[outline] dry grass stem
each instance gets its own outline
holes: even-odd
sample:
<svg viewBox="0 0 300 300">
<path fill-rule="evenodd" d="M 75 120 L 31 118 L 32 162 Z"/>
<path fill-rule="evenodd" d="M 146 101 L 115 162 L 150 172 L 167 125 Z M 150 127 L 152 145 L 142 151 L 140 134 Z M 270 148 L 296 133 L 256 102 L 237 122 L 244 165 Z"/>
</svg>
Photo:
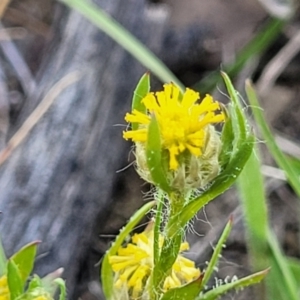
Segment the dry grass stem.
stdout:
<svg viewBox="0 0 300 300">
<path fill-rule="evenodd" d="M 8 62 L 12 65 L 24 90 L 27 96 L 33 93 L 36 88 L 36 84 L 33 76 L 30 69 L 22 55 L 11 38 L 8 31 L 4 30 L 2 32 L 2 39 L 5 38 L 5 43 L 0 43 L 0 46 L 3 53 Z M 0 29 L 4 29 L 1 24 L 0 25 Z"/>
<path fill-rule="evenodd" d="M 5 14 L 5 20 L 7 20 L 13 23 L 13 24 L 17 23 L 18 25 L 23 27 L 30 32 L 34 34 L 36 34 L 43 37 L 44 38 L 50 38 L 53 32 L 51 30 L 50 26 L 45 23 L 37 18 L 34 17 L 34 15 L 30 15 L 25 11 L 21 9 L 16 9 L 11 7 L 9 8 L 8 8 Z"/>
<path fill-rule="evenodd" d="M 7 7 L 10 2 L 10 0 L 1 0 L 0 3 L 0 17 L 1 19 Z"/>
<path fill-rule="evenodd" d="M 286 176 L 284 171 L 282 170 L 281 169 L 266 165 L 262 165 L 261 168 L 261 173 L 265 176 L 272 178 L 277 179 L 284 181 L 287 181 Z"/>
<path fill-rule="evenodd" d="M 8 41 L 18 39 L 24 39 L 27 35 L 27 30 L 21 27 L 14 27 L 10 28 L 6 28 L 0 29 L 0 41 Z"/>
<path fill-rule="evenodd" d="M 265 68 L 256 86 L 258 92 L 261 97 L 265 96 L 272 87 L 277 79 L 285 68 L 296 55 L 300 50 L 300 31 L 294 35 L 291 39 L 278 53 L 268 64 Z"/>
<path fill-rule="evenodd" d="M 287 154 L 295 157 L 300 158 L 300 147 L 299 143 L 293 141 L 283 136 L 276 134 L 275 137 L 276 142 L 279 147 L 283 152 Z"/>
<path fill-rule="evenodd" d="M 32 129 L 37 123 L 41 118 L 48 110 L 62 91 L 72 84 L 78 81 L 80 77 L 79 72 L 72 72 L 64 77 L 53 86 L 46 95 L 43 99 L 19 129 L 8 142 L 6 147 L 0 152 L 0 166 L 4 163 L 11 154 L 14 149 L 24 140 Z"/>
</svg>

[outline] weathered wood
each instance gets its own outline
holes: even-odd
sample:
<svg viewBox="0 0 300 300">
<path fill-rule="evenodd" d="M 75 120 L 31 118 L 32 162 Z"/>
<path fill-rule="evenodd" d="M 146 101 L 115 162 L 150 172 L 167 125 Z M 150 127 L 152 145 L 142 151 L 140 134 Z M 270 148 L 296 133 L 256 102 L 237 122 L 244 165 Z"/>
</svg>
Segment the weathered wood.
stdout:
<svg viewBox="0 0 300 300">
<path fill-rule="evenodd" d="M 9 128 L 9 136 L 13 135 L 55 83 L 70 72 L 77 71 L 81 74 L 80 80 L 63 91 L 49 110 L 30 133 L 26 139 L 0 168 L 0 209 L 2 213 L 0 227 L 7 253 L 11 254 L 26 243 L 38 239 L 42 240 L 39 250 L 40 256 L 36 264 L 36 270 L 41 276 L 60 267 L 66 268 L 62 277 L 66 278 L 70 300 L 79 296 L 79 282 L 86 273 L 85 267 L 89 265 L 87 258 L 92 249 L 103 251 L 97 243 L 98 237 L 96 233 L 115 233 L 137 207 L 141 205 L 141 198 L 139 188 L 128 186 L 134 172 L 115 173 L 128 163 L 129 144 L 122 140 L 121 133 L 123 128 L 113 125 L 124 124 L 124 114 L 129 109 L 132 92 L 139 78 L 146 70 L 118 45 L 77 13 L 57 4 L 55 21 L 53 27 L 53 39 L 43 54 L 43 59 L 36 77 L 37 87 L 26 100 L 17 119 Z M 97 0 L 96 3 L 114 17 L 152 50 L 171 64 L 179 62 L 178 70 L 191 63 L 195 56 L 190 54 L 201 48 L 201 44 L 194 45 L 195 37 L 200 40 L 198 33 L 189 36 L 183 35 L 181 40 L 168 30 L 166 12 L 158 14 L 148 11 L 146 0 L 111 1 Z M 96 261 L 101 258 L 97 253 Z"/>
<path fill-rule="evenodd" d="M 72 12 L 58 4 L 58 17 L 53 29 L 55 34 L 50 48 L 45 51 L 43 62 L 37 75 L 38 87 L 27 99 L 17 121 L 16 127 L 9 129 L 14 132 L 28 116 L 50 88 L 61 78 L 72 71 L 79 71 L 81 76 L 80 80 L 63 91 L 51 108 L 19 147 L 12 154 L 0 169 L 0 208 L 3 213 L 1 217 L 1 231 L 7 253 L 11 253 L 28 242 L 38 239 L 43 240 L 39 251 L 41 255 L 36 264 L 36 270 L 42 275 L 59 267 L 65 267 L 64 277 L 67 281 L 69 297 L 73 299 L 81 265 L 91 241 L 92 230 L 98 216 L 104 216 L 110 207 L 113 184 L 120 175 L 115 172 L 126 164 L 129 146 L 121 137 L 122 128 L 113 125 L 124 123 L 123 116 L 130 106 L 130 100 L 133 89 L 138 79 L 146 70 L 112 40 L 92 25 L 76 12 Z M 159 54 L 164 22 L 164 18 L 159 22 L 150 20 L 145 14 L 145 2 L 140 0 L 124 1 L 97 1 L 97 4 L 119 20 L 127 28 Z"/>
</svg>

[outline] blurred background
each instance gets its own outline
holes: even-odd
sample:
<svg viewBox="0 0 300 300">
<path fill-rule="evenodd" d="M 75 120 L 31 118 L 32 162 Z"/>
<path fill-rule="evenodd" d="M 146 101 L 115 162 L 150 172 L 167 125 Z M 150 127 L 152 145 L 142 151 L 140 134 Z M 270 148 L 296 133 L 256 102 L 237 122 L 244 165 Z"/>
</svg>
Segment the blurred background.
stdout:
<svg viewBox="0 0 300 300">
<path fill-rule="evenodd" d="M 138 80 L 148 69 L 79 13 L 60 1 L 48 0 L 0 0 L 0 146 L 2 151 L 0 155 L 0 229 L 5 250 L 9 256 L 24 244 L 33 240 L 41 240 L 35 270 L 42 276 L 63 266 L 70 299 L 94 300 L 103 298 L 99 277 L 101 258 L 118 232 L 135 210 L 146 201 L 149 189 L 135 173 L 130 143 L 122 141 L 122 132 L 125 128 L 124 114 L 130 110 L 132 93 Z M 300 107 L 299 103 L 300 81 L 300 17 L 297 4 L 289 1 L 237 0 L 167 0 L 163 1 L 129 0 L 95 0 L 94 3 L 115 19 L 159 57 L 185 86 L 197 88 L 206 87 L 204 92 L 211 92 L 219 101 L 228 102 L 221 83 L 213 80 L 213 88 L 209 88 L 207 76 L 215 71 L 226 70 L 234 80 L 236 87 L 245 98 L 244 83 L 247 78 L 253 78 L 269 124 L 282 151 L 293 157 L 299 172 L 300 144 Z M 234 227 L 223 253 L 217 276 L 223 279 L 227 276 L 246 276 L 253 268 L 248 253 L 243 214 L 236 188 L 231 188 L 215 202 L 210 203 L 195 219 L 187 236 L 192 246 L 189 255 L 201 269 L 211 255 L 213 241 L 217 239 L 230 215 L 234 214 Z M 263 159 L 261 171 L 264 176 L 271 225 L 285 254 L 300 259 L 299 234 L 299 200 L 269 154 L 263 139 L 259 135 L 257 139 Z M 232 293 L 221 299 L 254 299 L 259 286 L 237 293 Z M 151 77 L 153 90 L 161 89 L 161 83 L 155 75 Z M 45 111 L 39 115 L 31 113 L 37 108 Z M 249 48 L 249 43 L 256 38 L 256 44 Z M 245 101 L 245 111 L 251 113 Z"/>
</svg>

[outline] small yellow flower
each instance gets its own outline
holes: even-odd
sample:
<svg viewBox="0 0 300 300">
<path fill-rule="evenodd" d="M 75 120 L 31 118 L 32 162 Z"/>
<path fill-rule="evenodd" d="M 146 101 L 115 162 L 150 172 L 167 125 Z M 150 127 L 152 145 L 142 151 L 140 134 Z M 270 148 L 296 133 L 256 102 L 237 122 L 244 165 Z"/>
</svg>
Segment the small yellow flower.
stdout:
<svg viewBox="0 0 300 300">
<path fill-rule="evenodd" d="M 35 300 L 50 300 L 54 298 L 52 298 L 47 294 L 48 295 L 41 295 L 34 298 L 32 299 Z"/>
<path fill-rule="evenodd" d="M 0 300 L 10 300 L 10 294 L 7 281 L 7 277 L 8 276 L 4 275 L 0 278 Z"/>
<path fill-rule="evenodd" d="M 170 170 L 177 170 L 179 165 L 178 157 L 183 153 L 187 151 L 192 155 L 200 158 L 206 145 L 207 139 L 207 127 L 211 124 L 222 122 L 225 118 L 224 114 L 220 109 L 219 103 L 214 101 L 210 95 L 206 95 L 200 103 L 196 103 L 200 98 L 199 93 L 187 88 L 183 96 L 178 87 L 172 83 L 164 85 L 164 91 L 153 93 L 149 93 L 142 101 L 147 110 L 146 114 L 140 112 L 136 110 L 126 114 L 125 120 L 130 123 L 135 123 L 139 124 L 139 128 L 135 130 L 123 132 L 123 136 L 126 140 L 130 139 L 136 142 L 145 143 L 147 139 L 147 132 L 152 113 L 156 116 L 160 129 L 162 148 L 168 151 L 169 155 L 169 166 Z"/>
<path fill-rule="evenodd" d="M 153 269 L 153 231 L 146 231 L 132 236 L 132 241 L 118 250 L 117 255 L 109 256 L 109 261 L 115 274 L 115 288 L 120 291 L 126 291 L 130 299 L 139 299 L 145 291 L 145 287 L 147 286 L 147 281 Z M 178 287 L 194 280 L 200 276 L 200 270 L 195 267 L 195 263 L 179 254 L 172 268 L 171 273 L 166 279 L 163 286 L 165 291 L 172 288 Z M 188 243 L 185 242 L 181 244 L 180 252 L 190 249 Z M 162 246 L 164 237 L 160 236 L 159 244 Z"/>
</svg>

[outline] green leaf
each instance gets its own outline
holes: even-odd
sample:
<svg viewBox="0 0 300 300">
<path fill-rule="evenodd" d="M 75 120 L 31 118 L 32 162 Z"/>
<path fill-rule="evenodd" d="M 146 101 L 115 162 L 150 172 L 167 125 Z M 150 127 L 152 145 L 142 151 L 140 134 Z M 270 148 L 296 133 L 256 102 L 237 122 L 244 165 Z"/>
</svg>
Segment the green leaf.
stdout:
<svg viewBox="0 0 300 300">
<path fill-rule="evenodd" d="M 225 124 L 225 131 L 222 135 L 222 139 L 225 147 L 221 152 L 220 158 L 222 163 L 221 167 L 222 167 L 221 173 L 215 178 L 211 186 L 199 196 L 189 201 L 183 208 L 179 214 L 170 219 L 171 236 L 176 234 L 176 232 L 185 226 L 194 216 L 200 209 L 227 189 L 235 182 L 251 154 L 255 140 L 254 136 L 250 133 L 246 119 L 242 111 L 238 95 L 233 86 L 228 76 L 224 73 L 222 73 L 231 100 L 230 107 L 230 114 Z"/>
<path fill-rule="evenodd" d="M 183 286 L 176 288 L 171 289 L 166 292 L 162 297 L 160 300 L 194 300 L 199 294 L 201 290 L 202 275 L 199 275 L 201 276 L 197 279 Z"/>
<path fill-rule="evenodd" d="M 181 213 L 174 217 L 170 220 L 171 236 L 175 234 L 179 229 L 184 227 L 194 216 L 198 211 L 216 197 L 224 192 L 234 183 L 241 172 L 249 157 L 251 155 L 254 143 L 254 136 L 250 135 L 237 152 L 231 160 L 226 169 L 221 172 L 219 176 L 216 177 L 212 185 L 203 194 L 189 202 L 182 210 Z"/>
<path fill-rule="evenodd" d="M 300 278 L 300 260 L 295 258 L 289 257 L 287 257 L 286 260 L 292 273 L 294 278 Z M 298 291 L 300 294 L 300 286 L 298 286 Z"/>
<path fill-rule="evenodd" d="M 282 152 L 277 145 L 273 135 L 270 129 L 265 120 L 262 109 L 259 104 L 257 96 L 251 82 L 248 80 L 246 83 L 246 92 L 252 108 L 253 113 L 255 120 L 259 127 L 268 148 L 271 154 L 280 168 L 282 168 L 285 172 L 289 182 L 297 195 L 300 197 L 300 183 L 299 178 L 297 173 L 286 157 Z"/>
<path fill-rule="evenodd" d="M 113 292 L 113 271 L 109 262 L 108 257 L 112 255 L 115 255 L 128 235 L 129 235 L 133 229 L 140 221 L 145 215 L 156 203 L 155 201 L 151 201 L 138 210 L 130 219 L 127 225 L 122 229 L 120 233 L 117 237 L 114 243 L 111 247 L 106 253 L 104 257 L 102 262 L 101 273 L 101 278 L 103 291 L 105 295 L 106 299 L 111 299 Z"/>
<path fill-rule="evenodd" d="M 160 247 L 159 243 L 160 237 L 160 233 L 162 221 L 162 216 L 164 205 L 164 194 L 162 190 L 158 190 L 157 194 L 155 194 L 155 198 L 157 202 L 157 207 L 155 215 L 154 229 L 153 240 L 153 255 L 154 265 L 156 265 L 159 260 L 160 256 Z"/>
<path fill-rule="evenodd" d="M 132 104 L 132 111 L 135 110 L 136 110 L 142 113 L 146 113 L 146 108 L 142 102 L 142 100 L 150 91 L 150 77 L 149 73 L 145 73 L 141 78 L 138 83 L 133 95 Z M 132 123 L 132 130 L 137 130 L 138 128 L 138 124 L 136 123 Z"/>
<path fill-rule="evenodd" d="M 210 278 L 215 269 L 216 266 L 219 260 L 221 252 L 226 241 L 231 231 L 233 221 L 231 217 L 218 241 L 217 245 L 214 250 L 213 254 L 205 271 L 201 286 L 203 289 Z"/>
<path fill-rule="evenodd" d="M 232 155 L 233 149 L 234 134 L 233 129 L 232 118 L 229 116 L 227 116 L 222 132 L 221 137 L 222 149 L 219 158 L 220 166 L 224 169 L 226 168 L 229 162 Z"/>
<path fill-rule="evenodd" d="M 250 250 L 252 264 L 254 267 L 254 271 L 268 267 L 269 263 L 267 258 L 268 254 L 268 231 L 269 227 L 268 222 L 268 215 L 263 178 L 260 170 L 261 162 L 259 159 L 259 152 L 256 146 L 238 179 L 238 186 L 242 201 L 243 215 L 245 216 L 246 224 L 246 233 L 248 237 L 248 245 Z"/>
<path fill-rule="evenodd" d="M 264 194 L 264 189 L 263 180 L 260 171 L 260 167 L 261 163 L 258 159 L 258 152 L 253 153 L 245 167 L 238 181 L 239 185 L 239 189 L 242 196 L 245 219 L 246 219 L 249 239 L 249 247 L 251 251 L 251 260 L 256 269 L 268 266 L 271 266 L 271 271 L 266 281 L 268 295 L 268 299 L 274 299 L 278 298 L 288 300 L 297 299 L 297 285 L 290 270 L 287 265 L 286 260 L 279 247 L 278 243 L 269 229 L 266 202 Z M 261 298 L 266 298 L 262 294 Z M 282 283 L 279 286 L 278 282 Z"/>
<path fill-rule="evenodd" d="M 298 176 L 300 179 L 300 159 L 296 157 L 287 155 L 285 155 L 286 158 L 289 164 L 294 170 L 294 171 Z"/>
<path fill-rule="evenodd" d="M 263 271 L 262 271 L 251 275 L 223 285 L 217 287 L 204 294 L 204 295 L 197 298 L 197 300 L 213 300 L 218 299 L 218 298 L 226 293 L 231 290 L 234 289 L 238 290 L 251 285 L 259 283 L 267 274 L 269 271 L 268 269 Z"/>
<path fill-rule="evenodd" d="M 247 124 L 245 116 L 242 111 L 237 91 L 234 88 L 230 79 L 226 73 L 222 72 L 221 73 L 221 74 L 223 78 L 228 92 L 231 100 L 230 107 L 230 116 L 232 117 L 233 129 L 235 137 L 236 143 L 237 143 L 236 148 L 238 148 L 238 144 L 244 141 L 246 138 L 248 131 Z"/>
<path fill-rule="evenodd" d="M 8 259 L 7 270 L 7 280 L 10 293 L 10 300 L 14 300 L 18 298 L 23 292 L 24 284 L 22 279 L 21 274 L 18 268 L 18 267 L 14 261 L 10 259 L 9 261 Z"/>
<path fill-rule="evenodd" d="M 279 244 L 274 234 L 270 229 L 268 236 L 268 241 L 271 252 L 270 261 L 271 268 L 270 277 L 270 281 L 273 288 L 274 286 L 273 279 L 280 280 L 275 282 L 275 287 L 278 292 L 282 295 L 281 298 L 283 300 L 299 300 L 298 289 L 298 285 L 297 278 L 293 276 L 293 274 L 290 269 L 286 258 L 283 254 Z M 276 282 L 280 282 L 280 285 L 276 284 Z M 272 291 L 270 291 L 273 295 Z"/>
<path fill-rule="evenodd" d="M 63 268 L 60 268 L 48 274 L 41 279 L 41 283 L 45 290 L 54 297 L 54 296 L 56 293 L 58 286 L 52 283 L 56 281 L 55 280 L 60 278 L 61 277 L 64 270 Z"/>
<path fill-rule="evenodd" d="M 2 276 L 6 273 L 7 261 L 7 260 L 4 250 L 2 243 L 2 239 L 0 237 L 0 277 Z"/>
<path fill-rule="evenodd" d="M 179 230 L 176 235 L 172 236 L 170 239 L 166 237 L 162 246 L 162 248 L 159 261 L 154 267 L 152 274 L 152 277 L 150 281 L 152 286 L 155 290 L 155 293 L 158 294 L 161 290 L 163 284 L 171 269 L 177 258 L 179 253 L 182 240 L 183 232 Z"/>
<path fill-rule="evenodd" d="M 40 242 L 41 241 L 35 241 L 28 244 L 23 247 L 10 258 L 10 259 L 14 261 L 19 270 L 23 284 L 25 284 L 25 283 L 33 268 L 35 256 L 36 256 L 37 246 Z"/>
<path fill-rule="evenodd" d="M 60 290 L 59 300 L 66 300 L 66 293 L 67 295 L 66 290 L 65 281 L 63 279 L 59 278 L 58 278 L 54 280 L 54 284 L 55 283 L 59 286 Z"/>
<path fill-rule="evenodd" d="M 42 288 L 43 286 L 42 280 L 36 275 L 34 275 L 30 281 L 28 285 L 27 293 L 29 293 L 33 291 L 38 288 Z"/>
<path fill-rule="evenodd" d="M 183 84 L 178 79 L 167 67 L 166 65 L 135 37 L 115 20 L 99 7 L 91 2 L 79 0 L 59 0 L 80 13 L 114 40 L 121 46 L 130 53 L 143 65 L 160 79 L 164 82 L 173 82 L 182 89 L 184 88 Z"/>
<path fill-rule="evenodd" d="M 172 190 L 171 189 L 167 181 L 167 176 L 164 170 L 165 161 L 162 158 L 161 144 L 159 126 L 156 118 L 154 115 L 151 117 L 151 121 L 148 128 L 148 133 L 146 146 L 146 150 L 147 164 L 153 181 L 156 186 L 168 193 Z"/>
</svg>

